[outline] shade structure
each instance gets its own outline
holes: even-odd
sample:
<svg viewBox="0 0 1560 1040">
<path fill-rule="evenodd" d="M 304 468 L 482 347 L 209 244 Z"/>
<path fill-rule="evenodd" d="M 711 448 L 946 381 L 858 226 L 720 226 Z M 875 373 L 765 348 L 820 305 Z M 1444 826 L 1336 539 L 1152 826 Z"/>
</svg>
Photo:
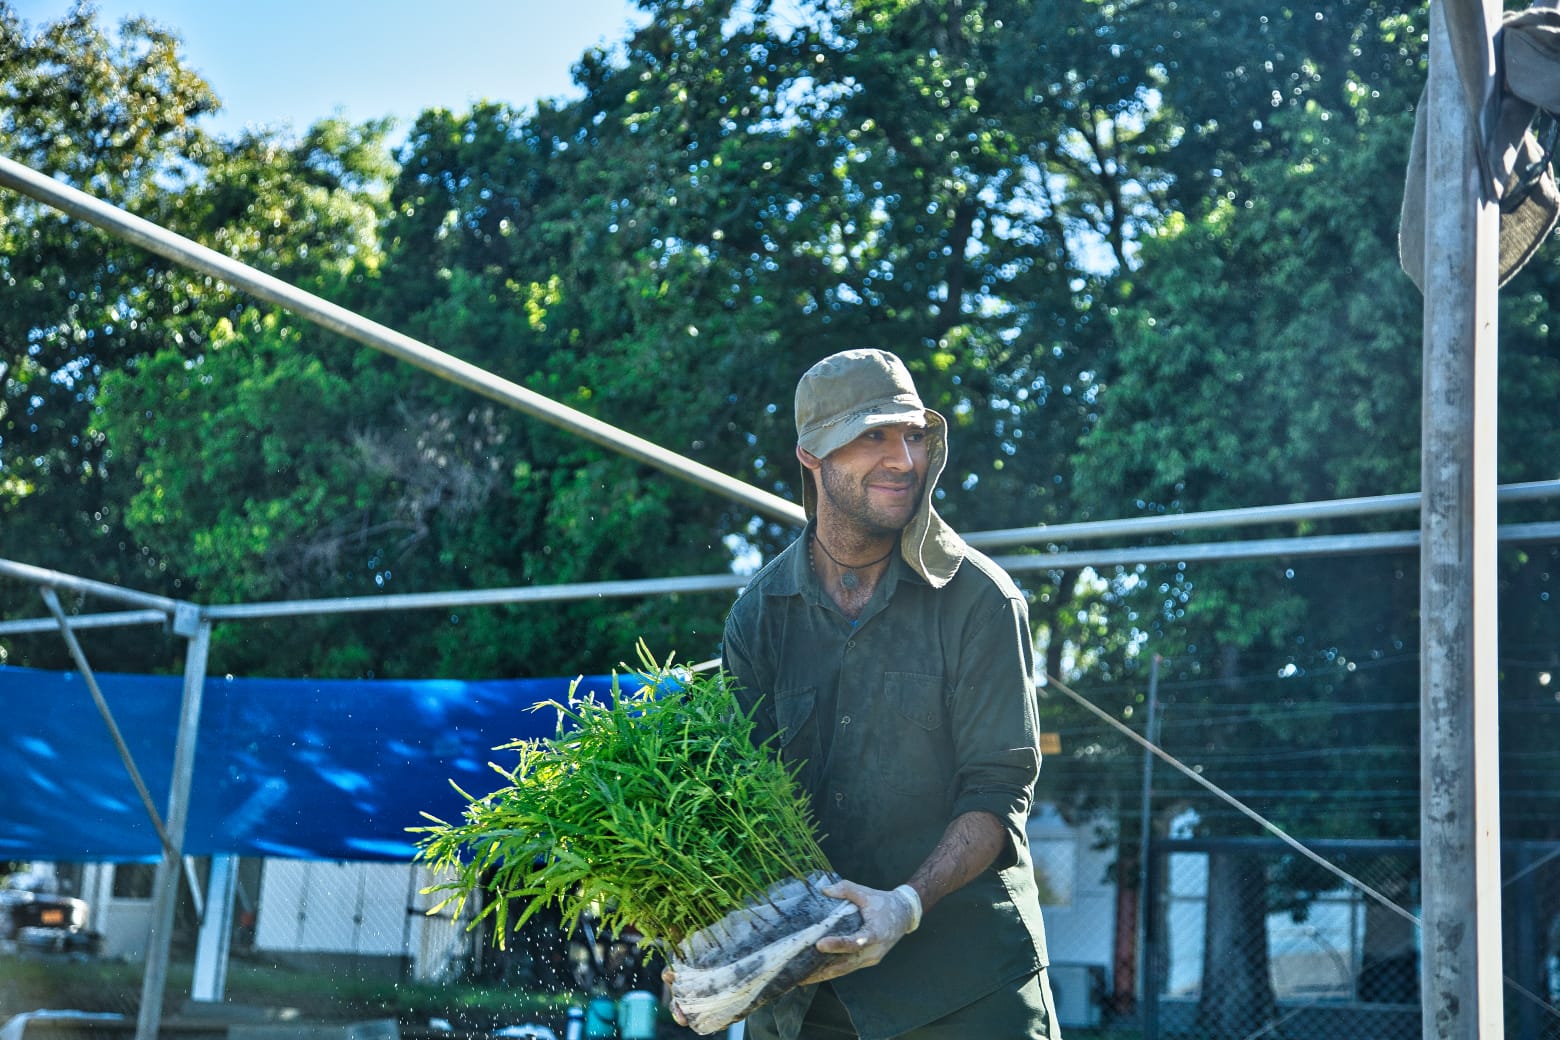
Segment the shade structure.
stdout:
<svg viewBox="0 0 1560 1040">
<path fill-rule="evenodd" d="M 493 749 L 512 740 L 552 736 L 559 722 L 556 710 L 537 705 L 567 700 L 574 679 L 458 680 L 320 680 L 212 677 L 206 682 L 183 851 L 184 855 L 246 855 L 328 860 L 409 861 L 424 811 L 446 819 L 457 819 L 466 802 L 451 785 L 478 796 L 504 785 L 489 763 L 513 767 L 516 754 Z M 81 674 L 0 667 L 0 757 L 10 765 L 0 772 L 0 860 L 158 861 L 160 842 L 106 727 L 98 720 Z M 181 702 L 181 677 L 101 673 L 96 677 L 135 761 L 152 791 L 168 791 Z M 610 696 L 611 676 L 580 678 L 577 695 Z M 638 681 L 627 674 L 618 681 L 632 690 Z"/>
</svg>

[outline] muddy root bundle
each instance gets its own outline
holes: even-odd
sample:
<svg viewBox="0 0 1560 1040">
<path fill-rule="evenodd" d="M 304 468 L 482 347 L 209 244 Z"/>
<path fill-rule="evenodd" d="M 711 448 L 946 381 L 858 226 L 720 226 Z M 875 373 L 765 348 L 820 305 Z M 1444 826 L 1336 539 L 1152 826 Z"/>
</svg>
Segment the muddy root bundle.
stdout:
<svg viewBox="0 0 1560 1040">
<path fill-rule="evenodd" d="M 816 873 L 805 879 L 788 878 L 771 887 L 760 899 L 686 938 L 672 954 L 675 978 L 671 995 L 693 1029 L 702 1035 L 718 1031 L 797 986 L 829 956 L 814 949 L 818 940 L 826 936 L 847 934 L 860 928 L 860 913 L 852 903 L 823 895 L 819 889 L 840 879 L 835 874 Z"/>
</svg>

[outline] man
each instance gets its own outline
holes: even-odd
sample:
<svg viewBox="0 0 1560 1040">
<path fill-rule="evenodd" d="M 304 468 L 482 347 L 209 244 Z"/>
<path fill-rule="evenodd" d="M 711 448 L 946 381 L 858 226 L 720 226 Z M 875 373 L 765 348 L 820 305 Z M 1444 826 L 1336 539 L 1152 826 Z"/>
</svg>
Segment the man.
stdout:
<svg viewBox="0 0 1560 1040">
<path fill-rule="evenodd" d="M 749 1016 L 745 1033 L 752 1040 L 813 1040 L 858 1036 L 864 1040 L 1011 1040 L 1059 1037 L 1045 970 L 1047 957 L 1037 890 L 1024 830 L 1039 762 L 1027 602 L 1005 572 L 963 542 L 933 509 L 932 495 L 947 458 L 947 423 L 923 405 L 905 365 L 892 353 L 864 348 L 826 357 L 803 375 L 796 390 L 795 409 L 807 526 L 801 537 L 761 570 L 732 607 L 724 634 L 724 663 L 758 721 L 758 738 L 771 736 L 811 797 L 827 855 L 844 882 L 825 892 L 856 903 L 864 922 L 857 933 L 818 941 L 818 950 L 835 955 L 803 986 Z"/>
</svg>

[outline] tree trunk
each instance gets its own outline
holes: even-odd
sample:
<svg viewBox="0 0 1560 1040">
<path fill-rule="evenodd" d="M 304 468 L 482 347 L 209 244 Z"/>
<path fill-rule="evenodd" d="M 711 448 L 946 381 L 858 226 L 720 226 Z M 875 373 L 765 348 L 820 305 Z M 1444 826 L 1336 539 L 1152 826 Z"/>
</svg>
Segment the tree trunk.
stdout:
<svg viewBox="0 0 1560 1040">
<path fill-rule="evenodd" d="M 1215 851 L 1209 854 L 1206 935 L 1198 1019 L 1201 1027 L 1210 1038 L 1236 1038 L 1252 1035 L 1275 1018 L 1276 1002 L 1271 983 L 1266 925 L 1266 881 L 1261 858 L 1247 853 Z"/>
<path fill-rule="evenodd" d="M 1418 985 L 1419 970 L 1416 949 L 1416 929 L 1413 923 L 1373 900 L 1367 900 L 1364 905 L 1362 957 L 1358 987 L 1358 999 L 1367 1002 L 1418 1004 L 1420 1000 Z M 1377 888 L 1389 898 L 1401 904 L 1408 900 L 1410 892 L 1409 880 L 1400 873 L 1377 883 Z"/>
<path fill-rule="evenodd" d="M 1113 986 L 1111 998 L 1111 1009 L 1116 1015 L 1127 1016 L 1134 1012 L 1136 1004 L 1137 966 L 1138 949 L 1136 928 L 1140 904 L 1140 890 L 1136 883 L 1137 876 L 1134 856 L 1131 868 L 1134 872 L 1130 880 L 1118 874 L 1116 889 L 1116 928 L 1113 947 Z M 1155 999 L 1150 993 L 1146 999 Z M 1127 863 L 1124 856 L 1119 862 Z"/>
</svg>

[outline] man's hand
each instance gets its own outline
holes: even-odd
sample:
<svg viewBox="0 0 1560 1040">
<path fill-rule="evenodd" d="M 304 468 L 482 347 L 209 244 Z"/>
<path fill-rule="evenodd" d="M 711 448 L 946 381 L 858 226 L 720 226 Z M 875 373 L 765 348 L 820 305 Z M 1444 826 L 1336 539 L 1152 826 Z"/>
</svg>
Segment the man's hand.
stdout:
<svg viewBox="0 0 1560 1040">
<path fill-rule="evenodd" d="M 664 968 L 661 977 L 669 995 L 668 1000 L 669 1010 L 674 1020 L 679 1026 L 686 1027 L 688 1023 L 685 1015 L 672 994 L 675 986 L 675 970 L 669 966 Z"/>
<path fill-rule="evenodd" d="M 862 927 L 852 934 L 821 938 L 815 946 L 819 951 L 835 955 L 805 980 L 804 984 L 815 984 L 879 963 L 902 937 L 918 928 L 922 912 L 921 901 L 916 889 L 907 884 L 890 891 L 875 890 L 844 880 L 821 889 L 823 894 L 852 902 L 858 907 L 862 921 Z"/>
</svg>

